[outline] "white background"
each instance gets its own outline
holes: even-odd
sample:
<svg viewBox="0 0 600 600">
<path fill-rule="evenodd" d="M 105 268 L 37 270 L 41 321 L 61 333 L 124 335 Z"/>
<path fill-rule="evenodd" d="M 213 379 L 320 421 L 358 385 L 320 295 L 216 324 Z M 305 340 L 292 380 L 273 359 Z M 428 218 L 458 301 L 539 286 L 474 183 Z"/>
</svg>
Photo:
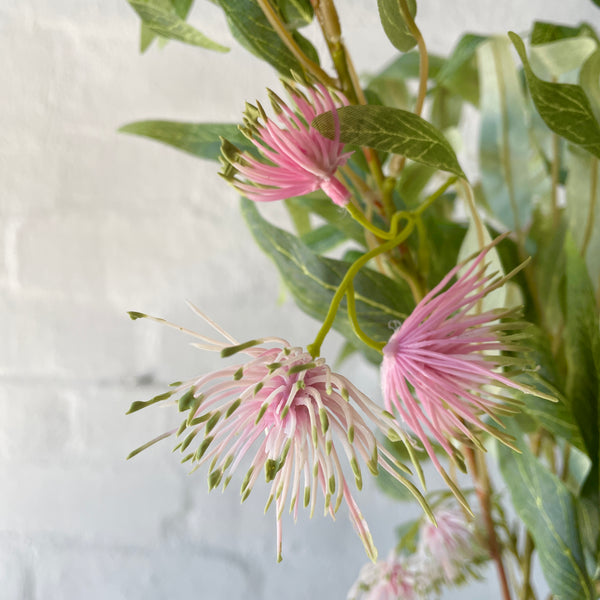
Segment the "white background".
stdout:
<svg viewBox="0 0 600 600">
<path fill-rule="evenodd" d="M 284 562 L 276 565 L 274 515 L 263 516 L 264 491 L 259 485 L 243 507 L 234 488 L 208 495 L 202 473 L 189 476 L 165 443 L 125 463 L 127 452 L 162 431 L 172 422 L 170 411 L 149 409 L 125 418 L 129 404 L 161 392 L 167 382 L 195 375 L 219 363 L 187 345 L 187 338 L 153 323 L 128 320 L 126 310 L 150 312 L 197 329 L 203 326 L 185 307 L 185 298 L 195 302 L 239 339 L 275 334 L 306 345 L 319 325 L 300 314 L 291 301 L 279 304 L 281 288 L 271 263 L 257 251 L 238 213 L 237 197 L 216 174 L 216 166 L 155 143 L 115 132 L 121 124 L 146 118 L 198 121 L 238 121 L 245 100 L 265 99 L 264 87 L 276 85 L 276 74 L 233 43 L 229 54 L 217 54 L 173 42 L 161 50 L 154 46 L 144 57 L 138 54 L 138 18 L 124 0 L 0 0 L 0 600 L 117 600 L 200 599 L 207 600 L 343 598 L 366 557 L 342 509 L 335 524 L 319 515 L 284 524 Z M 600 11 L 589 1 L 420 1 L 418 20 L 432 52 L 448 53 L 462 32 L 525 32 L 536 17 L 571 24 L 586 20 L 600 26 Z M 344 34 L 360 73 L 372 71 L 396 55 L 380 30 L 375 0 L 340 0 Z M 358 497 L 383 557 L 394 542 L 393 528 L 417 509 L 389 501 L 370 487 Z M 215 40 L 232 43 L 221 13 L 210 3 L 198 1 L 190 21 Z M 488 582 L 446 594 L 445 598 L 499 599 L 494 577 Z M 377 374 L 355 362 L 346 367 L 365 390 L 378 399 Z M 308 34 L 323 49 L 317 33 Z"/>
</svg>

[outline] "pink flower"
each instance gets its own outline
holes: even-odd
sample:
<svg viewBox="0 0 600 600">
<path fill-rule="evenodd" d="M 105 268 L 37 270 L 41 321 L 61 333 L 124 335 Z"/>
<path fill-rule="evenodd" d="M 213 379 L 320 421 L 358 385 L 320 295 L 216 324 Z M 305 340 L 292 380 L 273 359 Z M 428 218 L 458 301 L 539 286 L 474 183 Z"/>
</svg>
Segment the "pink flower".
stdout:
<svg viewBox="0 0 600 600">
<path fill-rule="evenodd" d="M 482 556 L 482 551 L 476 540 L 472 524 L 467 521 L 463 512 L 457 507 L 443 507 L 435 513 L 437 526 L 429 522 L 425 522 L 421 525 L 418 552 L 422 559 L 423 570 L 430 575 L 425 578 L 432 582 L 436 579 L 441 580 L 446 583 L 453 583 L 460 580 L 466 567 L 472 562 L 474 558 Z"/>
<path fill-rule="evenodd" d="M 301 504 L 310 508 L 311 517 L 316 505 L 318 490 L 323 494 L 325 512 L 333 517 L 343 501 L 347 504 L 351 520 L 370 557 L 375 560 L 376 552 L 367 524 L 360 512 L 342 468 L 343 454 L 350 464 L 358 489 L 362 488 L 361 460 L 376 475 L 380 466 L 411 489 L 419 501 L 427 505 L 419 492 L 396 471 L 402 467 L 378 441 L 361 413 L 379 430 L 398 439 L 403 433 L 396 429 L 393 418 L 372 402 L 344 377 L 331 372 L 323 358 L 314 359 L 306 352 L 278 338 L 267 338 L 239 344 L 215 324 L 211 323 L 228 341 L 224 343 L 184 330 L 202 341 L 197 347 L 218 351 L 225 357 L 245 354 L 247 360 L 175 385 L 174 389 L 147 402 L 136 402 L 131 406 L 130 413 L 151 404 L 168 402 L 177 395 L 179 410 L 188 412 L 180 427 L 160 436 L 132 453 L 132 455 L 169 435 L 185 436 L 176 448 L 186 453 L 183 459 L 195 465 L 193 470 L 207 464 L 209 489 L 228 485 L 234 473 L 245 463 L 246 473 L 241 486 L 242 501 L 247 498 L 259 478 L 264 477 L 269 489 L 267 508 L 274 500 L 277 526 L 277 554 L 280 561 L 282 540 L 281 519 L 287 501 L 295 518 Z M 130 313 L 133 318 L 146 317 L 139 313 Z"/>
<path fill-rule="evenodd" d="M 484 274 L 485 266 L 483 262 L 488 249 L 482 251 L 455 283 L 444 289 L 459 272 L 460 265 L 451 270 L 444 278 L 417 306 L 411 314 L 393 334 L 383 350 L 381 377 L 385 407 L 391 411 L 395 408 L 405 423 L 421 441 L 439 471 L 443 472 L 428 436 L 427 430 L 450 456 L 456 455 L 457 450 L 450 442 L 457 439 L 481 446 L 476 434 L 477 430 L 483 430 L 508 443 L 510 438 L 482 419 L 485 414 L 498 423 L 495 415 L 507 410 L 502 401 L 511 399 L 492 387 L 511 388 L 532 394 L 531 389 L 512 380 L 501 373 L 502 366 L 518 363 L 520 359 L 498 354 L 503 351 L 523 350 L 514 343 L 515 335 L 506 332 L 522 327 L 517 323 L 500 322 L 499 319 L 514 316 L 514 311 L 502 309 L 477 313 L 478 304 L 489 292 L 503 284 L 504 278 Z"/>
<path fill-rule="evenodd" d="M 417 591 L 418 585 L 417 580 L 418 576 L 411 563 L 411 559 L 391 552 L 386 560 L 364 565 L 360 572 L 357 580 L 348 593 L 347 600 L 415 600 L 420 597 Z"/>
<path fill-rule="evenodd" d="M 275 201 L 303 195 L 321 189 L 338 205 L 346 205 L 351 193 L 336 176 L 337 169 L 346 163 L 351 153 L 344 153 L 340 139 L 339 121 L 336 111 L 336 102 L 330 92 L 323 85 L 317 85 L 316 89 L 308 88 L 309 100 L 295 88 L 287 89 L 300 114 L 294 112 L 272 92 L 271 98 L 278 117 L 274 119 L 268 118 L 259 103 L 258 108 L 250 106 L 247 112 L 246 124 L 250 139 L 267 161 L 263 163 L 247 153 L 223 151 L 227 162 L 225 169 L 226 177 L 232 177 L 228 170 L 229 164 L 249 181 L 244 182 L 234 178 L 233 183 L 238 191 L 253 201 Z M 316 116 L 329 111 L 333 113 L 335 128 L 334 140 L 326 138 L 310 124 Z M 347 104 L 346 99 L 339 95 L 337 104 Z"/>
</svg>

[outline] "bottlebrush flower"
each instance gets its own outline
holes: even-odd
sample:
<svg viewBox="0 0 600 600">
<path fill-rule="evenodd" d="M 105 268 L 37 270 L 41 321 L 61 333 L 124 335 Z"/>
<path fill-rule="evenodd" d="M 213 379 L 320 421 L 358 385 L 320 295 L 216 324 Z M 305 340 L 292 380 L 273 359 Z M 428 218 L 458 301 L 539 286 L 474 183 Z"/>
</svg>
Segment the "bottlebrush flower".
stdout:
<svg viewBox="0 0 600 600">
<path fill-rule="evenodd" d="M 360 572 L 357 580 L 348 593 L 347 600 L 416 600 L 421 597 L 418 593 L 418 575 L 412 565 L 411 559 L 391 552 L 386 560 L 364 565 Z"/>
<path fill-rule="evenodd" d="M 245 116 L 245 126 L 242 130 L 267 161 L 261 162 L 246 152 L 242 153 L 228 142 L 223 143 L 224 169 L 222 175 L 229 179 L 240 193 L 254 201 L 275 201 L 303 195 L 321 189 L 338 205 L 346 205 L 351 193 L 336 176 L 337 169 L 346 163 L 351 153 L 343 153 L 343 145 L 339 139 L 340 134 L 339 121 L 335 106 L 347 104 L 347 100 L 341 95 L 334 97 L 324 86 L 318 85 L 314 88 L 307 88 L 309 99 L 296 88 L 287 86 L 288 92 L 295 105 L 296 113 L 271 91 L 270 95 L 273 107 L 277 115 L 275 119 L 268 118 L 261 105 L 257 103 L 257 107 L 248 104 Z M 332 111 L 335 127 L 335 139 L 328 139 L 310 125 L 315 116 Z M 247 181 L 236 179 L 235 173 L 241 174 Z"/>
<path fill-rule="evenodd" d="M 450 456 L 457 456 L 458 450 L 450 443 L 454 440 L 482 446 L 477 437 L 478 430 L 483 430 L 510 444 L 511 438 L 481 418 L 486 415 L 500 425 L 496 415 L 512 411 L 503 403 L 513 401 L 506 393 L 508 388 L 544 395 L 514 381 L 501 371 L 502 367 L 518 365 L 523 359 L 516 356 L 500 355 L 502 351 L 523 352 L 523 348 L 516 343 L 523 325 L 514 321 L 500 320 L 515 316 L 516 311 L 509 309 L 488 310 L 479 314 L 475 309 L 487 293 L 503 284 L 506 278 L 485 274 L 484 259 L 489 247 L 482 251 L 455 283 L 449 284 L 463 266 L 459 265 L 452 269 L 434 289 L 424 297 L 411 314 L 393 334 L 383 350 L 381 377 L 385 406 L 390 412 L 395 408 L 405 423 L 420 440 L 439 471 L 444 473 L 436 456 L 427 431 Z"/>
<path fill-rule="evenodd" d="M 333 517 L 343 502 L 347 504 L 351 520 L 370 557 L 375 560 L 376 552 L 366 521 L 361 514 L 342 469 L 342 454 L 349 461 L 358 490 L 362 487 L 361 459 L 375 475 L 381 467 L 410 489 L 428 512 L 427 504 L 417 489 L 398 472 L 397 468 L 407 470 L 378 441 L 363 415 L 379 430 L 397 440 L 403 435 L 391 415 L 373 403 L 343 376 L 331 372 L 323 358 L 314 359 L 306 352 L 278 338 L 267 338 L 240 344 L 201 314 L 228 342 L 217 341 L 178 327 L 199 339 L 198 347 L 219 352 L 225 357 L 240 354 L 246 355 L 246 361 L 198 377 L 184 383 L 178 382 L 173 390 L 145 402 L 134 402 L 129 413 L 151 404 L 170 402 L 175 395 L 180 410 L 189 413 L 178 429 L 165 433 L 133 452 L 133 456 L 153 443 L 171 435 L 185 436 L 176 448 L 188 453 L 182 459 L 195 465 L 194 470 L 207 463 L 209 489 L 228 485 L 235 471 L 245 462 L 246 473 L 241 486 L 242 501 L 246 499 L 263 473 L 269 488 L 267 509 L 274 499 L 277 528 L 277 557 L 281 559 L 282 532 L 281 521 L 286 502 L 290 498 L 289 510 L 296 518 L 300 505 L 309 506 L 311 517 L 316 506 L 318 489 L 323 493 L 325 513 Z M 147 316 L 140 313 L 130 313 L 133 319 Z"/>
</svg>

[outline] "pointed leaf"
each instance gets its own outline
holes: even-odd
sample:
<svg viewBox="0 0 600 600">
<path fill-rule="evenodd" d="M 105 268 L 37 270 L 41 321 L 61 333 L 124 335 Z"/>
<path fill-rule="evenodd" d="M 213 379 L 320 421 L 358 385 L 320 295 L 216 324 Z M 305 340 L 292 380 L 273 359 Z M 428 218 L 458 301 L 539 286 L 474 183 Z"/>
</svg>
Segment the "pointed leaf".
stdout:
<svg viewBox="0 0 600 600">
<path fill-rule="evenodd" d="M 212 123 L 190 123 L 167 121 L 157 121 L 151 120 L 131 123 L 123 126 L 119 129 L 120 132 L 138 135 L 156 140 L 202 158 L 217 160 L 220 154 L 220 137 L 224 137 L 242 149 L 253 150 L 253 146 L 239 131 L 236 124 Z"/>
<path fill-rule="evenodd" d="M 165 38 L 181 41 L 189 44 L 221 52 L 227 52 L 229 49 L 208 38 L 181 18 L 169 0 L 128 0 L 129 3 L 152 32 Z"/>
<path fill-rule="evenodd" d="M 524 45 L 520 37 L 510 31 L 509 36 L 522 60 L 531 95 L 537 110 L 549 128 L 566 139 L 582 147 L 596 156 L 600 158 L 600 126 L 596 120 L 589 99 L 581 87 L 577 85 L 547 82 L 537 77 L 530 66 Z"/>
<path fill-rule="evenodd" d="M 386 152 L 403 155 L 412 160 L 466 178 L 459 164 L 453 149 L 440 131 L 419 116 L 403 110 L 380 106 L 365 105 L 367 106 L 349 106 L 338 109 L 341 133 L 340 138 L 343 143 L 369 147 Z M 335 131 L 333 115 L 329 112 L 318 116 L 311 124 L 325 136 L 333 140 Z"/>
<path fill-rule="evenodd" d="M 416 44 L 416 40 L 409 30 L 400 6 L 399 0 L 377 0 L 380 19 L 384 30 L 389 40 L 396 48 L 402 52 L 406 52 L 412 49 Z M 410 14 L 413 18 L 416 16 L 417 8 L 415 0 L 407 0 L 407 4 Z"/>
<path fill-rule="evenodd" d="M 517 442 L 521 455 L 500 444 L 497 445 L 501 473 L 510 492 L 514 508 L 533 537 L 542 569 L 552 592 L 562 600 L 593 600 L 595 596 L 587 571 L 579 532 L 576 501 L 563 482 L 541 464 L 531 452 L 521 437 Z M 518 436 L 516 428 L 511 433 Z"/>
</svg>

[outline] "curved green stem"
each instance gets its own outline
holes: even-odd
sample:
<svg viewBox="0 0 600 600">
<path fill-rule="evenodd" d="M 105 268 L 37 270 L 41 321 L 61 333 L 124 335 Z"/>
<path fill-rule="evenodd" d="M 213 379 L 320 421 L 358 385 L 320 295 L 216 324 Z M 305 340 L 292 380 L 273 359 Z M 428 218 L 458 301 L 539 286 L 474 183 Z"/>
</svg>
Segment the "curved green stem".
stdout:
<svg viewBox="0 0 600 600">
<path fill-rule="evenodd" d="M 315 358 L 319 356 L 321 346 L 324 339 L 332 326 L 340 304 L 349 286 L 360 269 L 372 259 L 377 256 L 391 250 L 403 242 L 411 233 L 414 227 L 414 220 L 410 217 L 408 223 L 400 233 L 394 238 L 366 253 L 354 262 L 349 268 L 335 293 L 330 305 L 326 318 L 313 343 L 307 346 L 308 352 Z"/>
<path fill-rule="evenodd" d="M 354 332 L 359 339 L 368 346 L 381 353 L 386 343 L 377 342 L 368 336 L 361 328 L 358 322 L 356 311 L 354 289 L 353 284 L 351 281 L 348 285 L 346 294 L 347 296 L 347 308 L 349 319 L 352 325 Z"/>
</svg>

